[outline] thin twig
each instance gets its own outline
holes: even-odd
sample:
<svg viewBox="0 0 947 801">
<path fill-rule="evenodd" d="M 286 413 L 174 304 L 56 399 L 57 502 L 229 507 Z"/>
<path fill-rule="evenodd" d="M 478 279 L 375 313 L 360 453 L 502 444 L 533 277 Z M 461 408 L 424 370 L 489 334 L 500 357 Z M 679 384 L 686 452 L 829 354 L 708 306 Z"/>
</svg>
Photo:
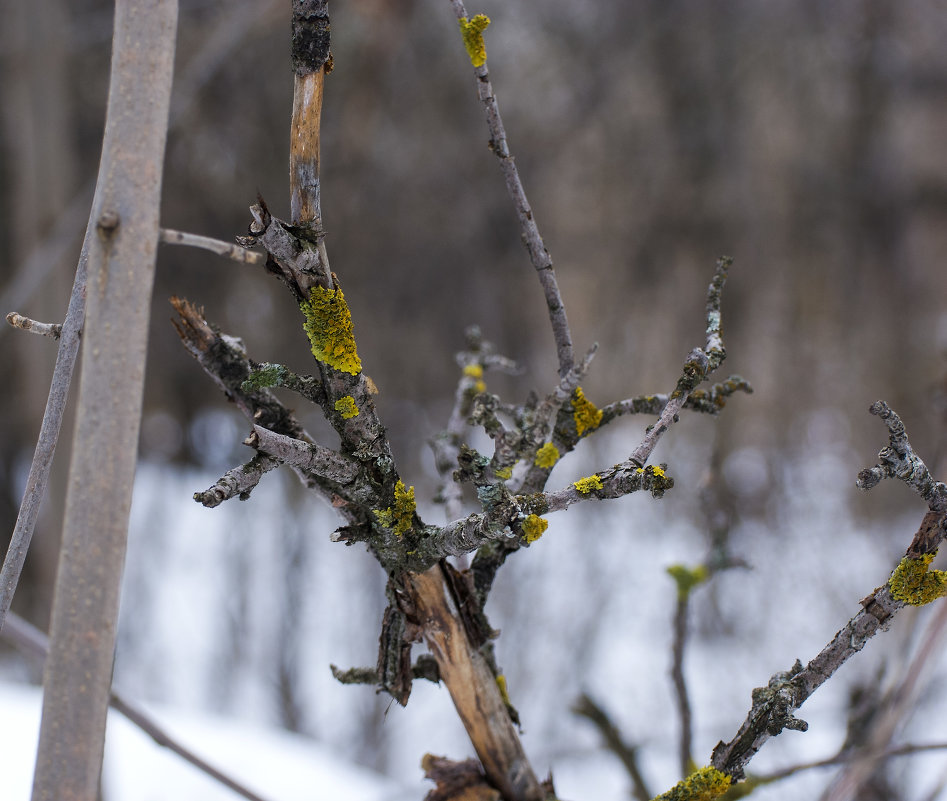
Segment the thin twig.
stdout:
<svg viewBox="0 0 947 801">
<path fill-rule="evenodd" d="M 652 797 L 639 767 L 637 757 L 637 748 L 626 743 L 619 730 L 605 710 L 588 695 L 583 693 L 571 708 L 573 712 L 591 721 L 597 728 L 607 748 L 617 756 L 627 771 L 632 783 L 632 794 L 636 801 L 649 801 Z"/>
<path fill-rule="evenodd" d="M 11 312 L 6 315 L 6 321 L 13 327 L 32 333 L 49 337 L 58 340 L 62 332 L 62 324 L 57 324 L 43 323 L 24 316 L 15 312 Z"/>
<path fill-rule="evenodd" d="M 689 773 L 692 760 L 692 714 L 687 686 L 683 668 L 688 626 L 690 592 L 678 592 L 673 624 L 674 631 L 672 651 L 672 663 L 671 674 L 678 706 L 680 727 L 679 754 L 679 765 L 682 777 Z"/>
<path fill-rule="evenodd" d="M 707 305 L 707 341 L 704 349 L 696 348 L 689 355 L 684 365 L 684 371 L 658 420 L 648 431 L 640 444 L 631 454 L 628 461 L 641 466 L 646 463 L 660 438 L 678 419 L 678 415 L 691 392 L 711 373 L 718 367 L 726 356 L 721 336 L 721 327 L 720 305 L 722 292 L 732 260 L 728 257 L 721 257 L 717 262 L 713 279 L 708 290 Z"/>
<path fill-rule="evenodd" d="M 477 80 L 478 96 L 483 105 L 490 137 L 490 147 L 499 160 L 508 192 L 514 204 L 523 241 L 528 251 L 531 262 L 537 272 L 545 297 L 549 316 L 556 344 L 560 376 L 565 376 L 572 368 L 574 361 L 572 337 L 551 258 L 542 239 L 513 158 L 508 147 L 506 134 L 486 64 L 474 67 Z M 468 17 L 462 0 L 451 0 L 457 18 L 462 21 Z"/>
<path fill-rule="evenodd" d="M 445 516 L 449 521 L 460 517 L 462 510 L 462 489 L 460 483 L 453 480 L 451 475 L 457 466 L 457 459 L 466 434 L 473 398 L 486 387 L 483 379 L 485 356 L 489 353 L 490 345 L 484 341 L 478 326 L 470 326 L 465 330 L 466 349 L 456 355 L 461 371 L 455 392 L 454 402 L 446 429 L 434 437 L 430 442 L 435 458 L 435 466 L 441 480 L 435 497 L 445 505 Z"/>
<path fill-rule="evenodd" d="M 109 705 L 152 738 L 158 745 L 169 749 L 207 775 L 250 801 L 265 801 L 262 797 L 256 794 L 205 761 L 173 738 L 142 709 L 112 689 L 110 694 Z M 1 637 L 41 665 L 45 659 L 48 651 L 48 639 L 44 633 L 13 612 L 7 618 Z"/>
<path fill-rule="evenodd" d="M 189 246 L 210 251 L 222 256 L 238 262 L 256 265 L 265 264 L 266 260 L 265 254 L 247 249 L 239 245 L 208 237 L 170 229 L 162 228 L 159 234 L 159 240 L 165 244 Z"/>
<path fill-rule="evenodd" d="M 213 485 L 206 490 L 194 494 L 194 500 L 209 508 L 213 508 L 234 497 L 238 497 L 242 500 L 246 500 L 249 496 L 252 489 L 256 487 L 264 474 L 276 468 L 281 464 L 279 460 L 264 453 L 258 453 L 251 461 L 227 472 Z"/>
<path fill-rule="evenodd" d="M 94 236 L 95 225 L 90 218 L 78 261 L 72 292 L 62 328 L 57 356 L 47 402 L 17 519 L 0 575 L 0 630 L 9 610 L 25 561 L 38 516 L 40 505 L 45 495 L 78 352 L 85 310 L 87 270 L 90 237 Z"/>
<path fill-rule="evenodd" d="M 806 770 L 847 764 L 853 760 L 859 758 L 859 752 L 844 751 L 824 759 L 794 765 L 764 774 L 753 774 L 752 781 L 754 785 L 774 783 Z M 894 757 L 906 756 L 933 751 L 947 751 L 947 742 L 942 743 L 906 744 L 887 748 L 880 753 L 874 754 L 872 758 L 878 761 Z"/>
</svg>

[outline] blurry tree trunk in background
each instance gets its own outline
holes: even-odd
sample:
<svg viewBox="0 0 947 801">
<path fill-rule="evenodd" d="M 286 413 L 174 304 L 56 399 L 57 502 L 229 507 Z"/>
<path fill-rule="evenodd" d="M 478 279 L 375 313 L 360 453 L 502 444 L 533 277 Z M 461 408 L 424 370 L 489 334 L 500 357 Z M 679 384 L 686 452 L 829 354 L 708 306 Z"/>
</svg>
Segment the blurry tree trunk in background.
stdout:
<svg viewBox="0 0 947 801">
<path fill-rule="evenodd" d="M 68 38 L 69 12 L 63 0 L 38 0 L 34 3 L 6 3 L 4 13 L 7 49 L 3 63 L 4 73 L 17 79 L 5 81 L 0 136 L 9 156 L 6 189 L 11 200 L 6 212 L 10 237 L 9 265 L 21 270 L 31 252 L 47 238 L 75 189 L 76 168 L 71 106 L 67 81 L 70 65 Z M 20 408 L 19 420 L 3 436 L 10 459 L 16 459 L 21 449 L 29 449 L 38 430 L 56 351 L 41 337 L 23 337 L 12 350 L 16 355 L 16 400 Z M 61 490 L 49 493 L 44 516 L 50 522 L 46 529 L 55 536 L 37 537 L 26 569 L 33 575 L 24 582 L 19 601 L 42 627 L 46 625 L 58 551 L 58 524 L 62 514 L 64 467 L 53 473 Z M 47 281 L 29 299 L 30 312 L 37 320 L 61 320 L 69 298 L 70 280 Z M 66 263 L 44 265 L 51 276 Z"/>
<path fill-rule="evenodd" d="M 116 4 L 108 110 L 97 189 L 91 215 L 96 235 L 90 236 L 88 295 L 75 439 L 70 468 L 62 548 L 53 604 L 49 657 L 45 666 L 43 711 L 33 792 L 34 801 L 91 801 L 97 797 L 111 680 L 120 587 L 138 445 L 150 303 L 158 238 L 160 194 L 174 58 L 177 17 L 177 0 L 119 0 Z"/>
</svg>

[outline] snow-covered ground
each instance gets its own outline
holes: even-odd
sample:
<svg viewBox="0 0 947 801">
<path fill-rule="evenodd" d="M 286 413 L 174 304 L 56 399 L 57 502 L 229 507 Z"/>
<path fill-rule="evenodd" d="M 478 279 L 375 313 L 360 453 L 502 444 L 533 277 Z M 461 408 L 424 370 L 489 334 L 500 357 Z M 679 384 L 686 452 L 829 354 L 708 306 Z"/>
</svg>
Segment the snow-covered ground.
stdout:
<svg viewBox="0 0 947 801">
<path fill-rule="evenodd" d="M 343 754 L 311 739 L 234 720 L 155 706 L 147 711 L 155 720 L 189 750 L 263 798 L 278 801 L 332 801 L 343 798 L 352 801 L 397 801 L 418 797 L 390 779 L 351 763 Z M 232 801 L 238 796 L 155 742 L 115 711 L 110 709 L 103 774 L 104 798 L 125 801 Z M 40 688 L 22 684 L 0 683 L 0 707 L 3 711 L 0 733 L 0 771 L 3 801 L 28 801 L 30 794 L 42 701 Z"/>
</svg>

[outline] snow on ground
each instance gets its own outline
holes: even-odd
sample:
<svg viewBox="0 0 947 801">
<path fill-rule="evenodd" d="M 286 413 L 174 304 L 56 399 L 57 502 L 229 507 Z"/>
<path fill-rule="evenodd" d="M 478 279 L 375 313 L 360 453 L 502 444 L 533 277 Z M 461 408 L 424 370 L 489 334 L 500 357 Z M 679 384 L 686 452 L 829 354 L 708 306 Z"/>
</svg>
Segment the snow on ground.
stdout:
<svg viewBox="0 0 947 801">
<path fill-rule="evenodd" d="M 418 797 L 391 781 L 306 738 L 281 731 L 253 726 L 237 721 L 165 708 L 149 709 L 154 719 L 188 749 L 265 799 L 276 801 L 391 801 Z M 103 776 L 104 798 L 125 801 L 232 801 L 240 797 L 161 746 L 112 709 L 109 716 Z M 0 770 L 3 801 L 27 801 L 30 795 L 42 700 L 40 688 L 22 684 L 0 683 L 0 707 L 3 723 L 0 727 Z"/>
</svg>

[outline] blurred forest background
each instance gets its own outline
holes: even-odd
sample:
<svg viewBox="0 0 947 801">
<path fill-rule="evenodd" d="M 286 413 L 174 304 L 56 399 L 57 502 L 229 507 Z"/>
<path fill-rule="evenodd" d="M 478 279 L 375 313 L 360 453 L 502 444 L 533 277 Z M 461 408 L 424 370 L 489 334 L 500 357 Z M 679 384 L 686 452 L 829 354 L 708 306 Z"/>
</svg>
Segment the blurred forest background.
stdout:
<svg viewBox="0 0 947 801">
<path fill-rule="evenodd" d="M 728 372 L 740 372 L 757 390 L 733 399 L 717 421 L 690 416 L 671 432 L 656 460 L 667 461 L 677 487 L 660 503 L 642 499 L 570 513 L 503 573 L 493 603 L 501 659 L 523 711 L 528 749 L 550 760 L 598 742 L 590 728 L 574 735 L 568 707 L 582 688 L 607 699 L 631 738 L 668 749 L 672 765 L 673 710 L 664 733 L 652 732 L 625 695 L 623 673 L 639 654 L 627 644 L 617 663 L 598 650 L 624 637 L 602 622 L 654 618 L 642 634 L 659 638 L 630 694 L 663 686 L 669 654 L 662 638 L 673 606 L 673 588 L 661 568 L 672 561 L 695 563 L 706 556 L 709 530 L 760 570 L 720 579 L 698 611 L 694 684 L 709 706 L 714 698 L 729 712 L 701 722 L 699 760 L 719 738 L 729 739 L 749 705 L 749 691 L 797 656 L 806 661 L 897 563 L 925 509 L 903 486 L 883 485 L 869 495 L 855 495 L 854 477 L 887 441 L 883 425 L 866 413 L 882 397 L 902 416 L 917 451 L 943 481 L 947 467 L 947 6 L 941 0 L 482 0 L 468 11 L 487 14 L 489 68 L 525 188 L 555 264 L 579 352 L 597 340 L 601 348 L 583 388 L 597 405 L 674 386 L 684 355 L 703 341 L 703 301 L 715 258 L 725 252 L 736 259 L 722 305 Z M 370 560 L 325 542 L 335 523 L 284 476 L 245 505 L 215 512 L 194 508 L 191 495 L 246 458 L 244 427 L 183 349 L 170 325 L 169 295 L 179 294 L 205 307 L 208 319 L 243 340 L 255 360 L 278 361 L 308 373 L 309 350 L 291 300 L 277 281 L 201 251 L 165 247 L 160 251 L 140 453 L 148 488 L 137 490 L 125 632 L 116 673 L 147 696 L 174 699 L 176 685 L 214 709 L 245 707 L 249 678 L 221 679 L 221 670 L 256 675 L 254 711 L 317 737 L 337 737 L 356 759 L 393 772 L 402 758 L 393 737 L 404 714 L 366 690 L 331 686 L 325 664 L 373 662 L 383 600 L 382 576 Z M 427 441 L 446 424 L 458 375 L 452 356 L 476 322 L 502 353 L 527 368 L 517 377 L 488 376 L 490 389 L 515 400 L 555 383 L 555 353 L 539 286 L 520 241 L 448 0 L 334 0 L 331 9 L 335 70 L 327 79 L 323 114 L 322 199 L 332 267 L 347 296 L 361 355 L 404 475 L 430 498 L 437 481 Z M 4 0 L 0 27 L 0 306 L 47 322 L 63 318 L 100 154 L 110 53 L 111 4 L 98 0 Z M 259 191 L 275 214 L 288 217 L 289 0 L 183 0 L 164 189 L 163 226 L 230 240 L 244 231 Z M 47 394 L 56 347 L 49 341 L 0 328 L 0 546 L 9 538 Z M 219 638 L 187 679 L 173 673 L 172 645 L 158 647 L 155 620 L 166 601 L 149 567 L 183 542 L 182 563 L 199 572 L 225 576 L 217 599 Z M 53 583 L 69 441 L 63 438 L 49 498 L 14 609 L 45 628 Z M 626 455 L 648 419 L 617 423 L 556 473 L 551 488 Z M 315 604 L 312 569 L 337 558 L 347 586 Z M 708 655 L 754 650 L 745 683 Z M 221 530 L 199 571 L 187 555 L 214 525 Z M 775 663 L 757 653 L 766 633 L 793 643 Z M 251 574 L 263 561 L 272 569 L 261 603 Z M 316 436 L 331 430 L 287 395 Z M 784 585 L 789 595 L 767 602 L 752 594 Z M 0 650 L 7 671 L 20 671 L 15 655 Z"/>
</svg>

